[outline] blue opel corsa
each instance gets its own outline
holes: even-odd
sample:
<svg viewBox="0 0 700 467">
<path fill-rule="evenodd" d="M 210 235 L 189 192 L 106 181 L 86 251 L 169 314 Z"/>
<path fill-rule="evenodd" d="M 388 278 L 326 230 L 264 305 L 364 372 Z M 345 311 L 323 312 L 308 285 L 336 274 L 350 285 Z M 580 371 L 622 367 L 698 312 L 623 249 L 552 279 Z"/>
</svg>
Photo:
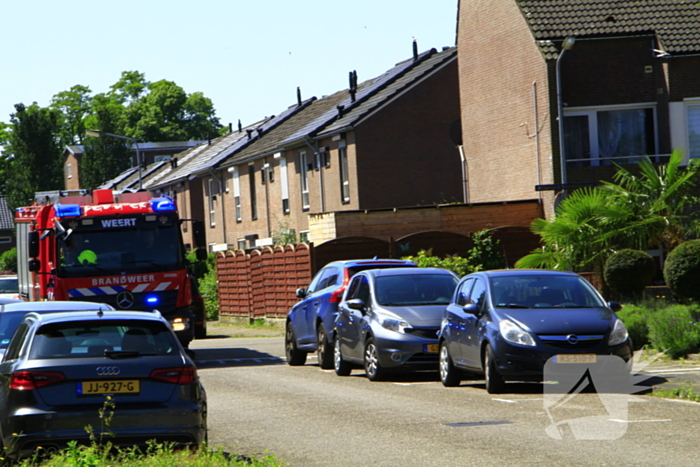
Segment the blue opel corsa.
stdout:
<svg viewBox="0 0 700 467">
<path fill-rule="evenodd" d="M 575 273 L 541 270 L 515 270 L 486 271 L 470 274 L 460 281 L 442 319 L 440 338 L 440 377 L 444 386 L 458 386 L 465 372 L 484 374 L 487 392 L 492 393 L 504 392 L 506 381 L 542 381 L 545 364 L 551 358 L 563 372 L 578 364 L 595 364 L 600 356 L 616 355 L 626 362 L 632 358 L 632 346 L 625 326 L 613 312 L 620 310 L 620 305 L 613 302 L 607 303 L 589 282 Z"/>
</svg>

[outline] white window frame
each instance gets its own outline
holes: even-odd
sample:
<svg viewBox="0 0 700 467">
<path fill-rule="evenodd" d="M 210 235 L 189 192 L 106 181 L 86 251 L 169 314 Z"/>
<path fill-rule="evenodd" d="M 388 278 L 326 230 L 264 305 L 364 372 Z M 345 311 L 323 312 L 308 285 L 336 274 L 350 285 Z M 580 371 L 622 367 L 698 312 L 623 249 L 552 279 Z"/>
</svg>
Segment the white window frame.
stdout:
<svg viewBox="0 0 700 467">
<path fill-rule="evenodd" d="M 302 209 L 305 211 L 310 209 L 309 193 L 308 172 L 308 162 L 307 158 L 306 151 L 299 151 L 300 169 L 300 183 L 302 198 Z"/>
<path fill-rule="evenodd" d="M 684 125 L 686 148 L 685 160 L 700 158 L 700 125 L 698 129 L 697 147 L 694 153 L 691 143 L 691 118 L 689 113 L 690 109 L 696 110 L 700 111 L 700 98 L 684 99 L 684 116 L 685 120 Z M 698 122 L 700 124 L 700 115 L 697 116 Z"/>
<path fill-rule="evenodd" d="M 653 102 L 612 106 L 601 106 L 579 107 L 565 108 L 563 112 L 564 117 L 587 116 L 589 125 L 589 141 L 591 153 L 591 157 L 587 159 L 567 159 L 567 163 L 576 162 L 590 162 L 590 166 L 598 166 L 605 161 L 610 161 L 620 163 L 625 163 L 625 159 L 638 160 L 640 156 L 644 156 L 644 154 L 620 157 L 612 159 L 604 158 L 600 158 L 599 147 L 597 113 L 603 111 L 627 110 L 636 109 L 652 109 L 653 120 L 654 155 L 658 155 L 658 128 L 657 105 Z"/>
<path fill-rule="evenodd" d="M 66 166 L 66 173 L 67 179 L 71 179 L 73 177 L 72 172 L 72 163 L 67 163 Z"/>
<path fill-rule="evenodd" d="M 239 171 L 237 167 L 233 167 L 232 173 L 233 183 L 233 193 L 235 212 L 235 216 L 236 222 L 242 222 L 241 197 L 240 190 L 240 186 Z"/>
<path fill-rule="evenodd" d="M 208 188 L 209 194 L 208 192 L 209 208 L 209 214 L 210 226 L 214 227 L 216 224 L 216 220 L 215 189 L 214 191 L 215 184 L 215 180 L 212 178 L 208 178 Z"/>
<path fill-rule="evenodd" d="M 347 205 L 350 201 L 350 194 L 349 177 L 348 160 L 347 147 L 345 141 L 340 141 L 338 144 L 339 164 L 341 188 L 341 202 Z"/>
<path fill-rule="evenodd" d="M 279 157 L 280 177 L 281 190 L 281 194 L 283 214 L 290 214 L 289 199 L 289 188 L 287 166 L 287 161 L 286 157 L 281 155 L 274 157 Z"/>
</svg>

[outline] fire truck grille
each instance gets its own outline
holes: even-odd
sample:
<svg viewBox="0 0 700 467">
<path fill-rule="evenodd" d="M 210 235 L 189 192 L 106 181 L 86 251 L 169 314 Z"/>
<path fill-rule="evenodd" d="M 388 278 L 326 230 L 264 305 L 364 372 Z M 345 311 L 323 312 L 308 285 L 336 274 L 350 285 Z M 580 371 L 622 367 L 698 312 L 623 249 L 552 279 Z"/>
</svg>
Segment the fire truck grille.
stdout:
<svg viewBox="0 0 700 467">
<path fill-rule="evenodd" d="M 126 291 L 111 295 L 91 296 L 80 297 L 79 301 L 85 301 L 103 303 L 109 304 L 118 310 L 150 311 L 156 309 L 167 314 L 170 310 L 175 310 L 177 303 L 178 290 L 165 290 L 167 291 L 137 293 L 133 293 Z"/>
</svg>

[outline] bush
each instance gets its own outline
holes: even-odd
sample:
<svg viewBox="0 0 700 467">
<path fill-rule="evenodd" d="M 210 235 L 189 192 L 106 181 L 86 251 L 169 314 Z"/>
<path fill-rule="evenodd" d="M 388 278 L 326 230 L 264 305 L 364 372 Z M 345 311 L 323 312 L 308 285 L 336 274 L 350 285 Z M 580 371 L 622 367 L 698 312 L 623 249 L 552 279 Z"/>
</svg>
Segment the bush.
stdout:
<svg viewBox="0 0 700 467">
<path fill-rule="evenodd" d="M 199 282 L 200 292 L 204 300 L 207 319 L 210 320 L 218 320 L 219 316 L 218 284 L 216 268 L 214 268 L 205 274 L 203 278 Z"/>
<path fill-rule="evenodd" d="M 401 259 L 413 261 L 419 267 L 435 267 L 449 270 L 455 273 L 460 277 L 462 277 L 477 270 L 477 268 L 469 263 L 467 259 L 459 256 L 449 256 L 445 258 L 441 258 L 436 256 L 432 256 L 432 250 L 420 250 L 417 256 L 410 256 L 404 257 Z"/>
<path fill-rule="evenodd" d="M 700 270 L 700 240 L 692 240 L 683 243 L 677 247 L 670 253 L 666 259 L 664 267 L 664 277 L 667 285 L 675 296 L 683 299 L 700 300 Z"/>
<path fill-rule="evenodd" d="M 623 321 L 629 333 L 634 349 L 639 350 L 650 344 L 649 337 L 649 330 L 648 323 L 649 317 L 655 310 L 647 307 L 634 305 L 625 305 L 623 309 L 615 314 Z"/>
<path fill-rule="evenodd" d="M 652 282 L 655 272 L 655 265 L 652 257 L 647 253 L 642 251 L 630 249 L 623 249 L 611 255 L 606 262 L 604 268 L 604 278 L 608 286 L 624 300 L 630 300 L 636 303 L 642 295 L 645 287 Z"/>
<path fill-rule="evenodd" d="M 700 315 L 700 307 L 694 305 L 690 306 L 684 305 L 675 305 L 659 309 L 648 315 L 649 337 L 652 348 L 663 351 L 672 358 L 679 358 L 696 351 L 700 343 L 700 323 L 698 319 Z"/>
<path fill-rule="evenodd" d="M 471 236 L 474 246 L 468 253 L 467 257 L 470 264 L 476 266 L 481 265 L 478 269 L 483 270 L 499 269 L 506 267 L 506 262 L 500 248 L 500 242 L 492 237 L 491 233 L 487 230 L 482 230 L 477 232 L 472 233 Z"/>
<path fill-rule="evenodd" d="M 0 271 L 7 272 L 17 272 L 17 251 L 15 247 L 5 252 L 0 255 Z"/>
</svg>

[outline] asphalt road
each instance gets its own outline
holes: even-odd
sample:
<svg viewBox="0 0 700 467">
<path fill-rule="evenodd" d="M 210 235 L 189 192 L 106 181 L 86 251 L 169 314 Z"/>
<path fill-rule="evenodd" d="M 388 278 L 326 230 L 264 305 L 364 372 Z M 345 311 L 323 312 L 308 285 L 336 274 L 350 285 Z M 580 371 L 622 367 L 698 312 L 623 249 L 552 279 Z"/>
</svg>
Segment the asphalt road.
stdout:
<svg viewBox="0 0 700 467">
<path fill-rule="evenodd" d="M 700 404 L 645 396 L 616 395 L 611 398 L 593 393 L 582 393 L 555 406 L 543 393 L 543 384 L 508 384 L 508 393 L 496 396 L 487 394 L 480 379 L 465 381 L 458 388 L 443 388 L 436 373 L 413 374 L 385 382 L 369 382 L 358 369 L 345 379 L 320 369 L 312 355 L 303 367 L 290 367 L 285 363 L 282 338 L 213 339 L 194 341 L 192 345 L 209 401 L 209 438 L 211 445 L 233 453 L 251 455 L 270 453 L 291 466 L 443 466 L 447 465 L 550 466 L 696 466 L 700 464 L 700 445 L 697 434 L 700 417 Z M 649 378 L 644 384 L 672 384 L 687 379 L 700 378 L 700 368 L 691 364 L 678 369 L 672 365 L 647 367 Z M 552 422 L 564 422 L 560 430 L 552 430 Z M 577 429 L 574 419 L 581 420 L 585 429 Z M 558 432 L 562 439 L 550 437 Z"/>
</svg>

